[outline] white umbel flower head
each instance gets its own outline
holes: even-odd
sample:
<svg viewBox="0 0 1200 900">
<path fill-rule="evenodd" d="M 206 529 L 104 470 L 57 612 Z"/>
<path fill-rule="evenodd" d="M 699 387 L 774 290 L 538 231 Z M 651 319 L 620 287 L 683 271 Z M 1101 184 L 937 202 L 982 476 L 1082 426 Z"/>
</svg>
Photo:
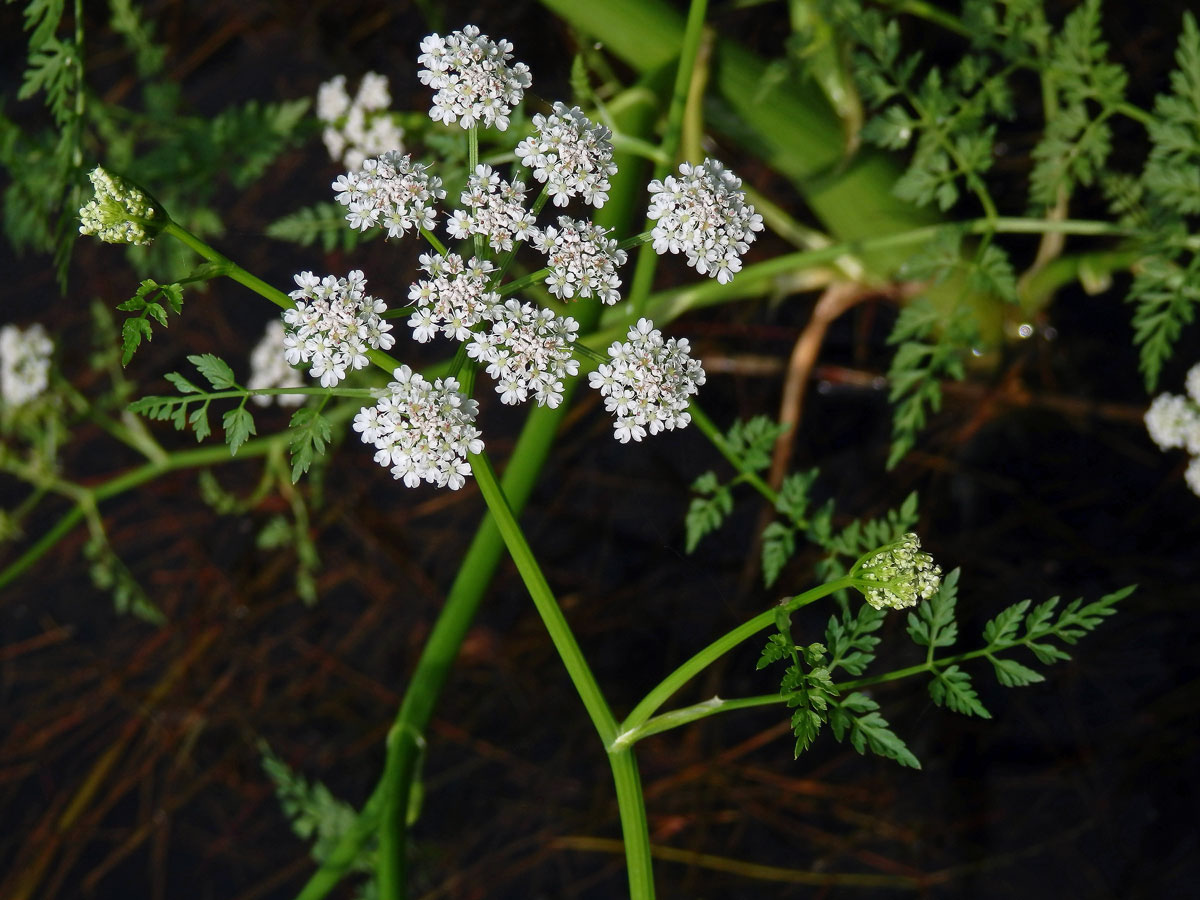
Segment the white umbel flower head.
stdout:
<svg viewBox="0 0 1200 900">
<path fill-rule="evenodd" d="M 385 228 L 389 237 L 398 237 L 410 230 L 430 229 L 434 227 L 434 203 L 446 196 L 440 177 L 428 174 L 425 167 L 411 162 L 411 156 L 388 151 L 376 159 L 366 159 L 360 172 L 351 171 L 338 177 L 331 187 L 337 192 L 336 199 L 348 209 L 346 219 L 352 227 L 364 232 L 368 227 L 379 226 Z"/>
<path fill-rule="evenodd" d="M 1193 453 L 1200 454 L 1200 408 L 1186 397 L 1165 393 L 1155 397 L 1145 415 L 1145 423 L 1150 437 L 1161 449 L 1186 448 Z"/>
<path fill-rule="evenodd" d="M 1189 369 L 1185 379 L 1185 387 L 1188 395 L 1192 402 L 1200 406 L 1200 362 Z"/>
<path fill-rule="evenodd" d="M 539 406 L 557 407 L 563 400 L 563 378 L 578 374 L 579 362 L 572 357 L 572 347 L 577 335 L 578 323 L 570 317 L 558 317 L 550 310 L 510 299 L 502 304 L 496 304 L 489 313 L 492 324 L 490 329 L 476 333 L 467 348 L 467 356 L 487 364 L 487 372 L 496 382 L 502 403 L 512 405 L 526 401 L 531 392 Z"/>
<path fill-rule="evenodd" d="M 48 386 L 50 365 L 53 343 L 40 323 L 35 323 L 25 330 L 10 324 L 0 328 L 0 398 L 6 406 L 15 407 L 28 403 L 44 392 Z"/>
<path fill-rule="evenodd" d="M 650 320 L 643 318 L 629 329 L 626 342 L 613 342 L 608 351 L 612 364 L 603 364 L 589 375 L 589 384 L 604 396 L 607 411 L 615 414 L 614 437 L 621 442 L 639 441 L 647 435 L 684 427 L 690 422 L 689 399 L 705 381 L 705 374 L 698 360 L 691 359 L 689 343 L 686 338 L 665 340 Z"/>
<path fill-rule="evenodd" d="M 505 131 L 508 126 L 510 109 L 520 103 L 531 82 L 530 68 L 523 63 L 511 63 L 513 45 L 507 40 L 492 41 L 475 26 L 470 25 L 445 37 L 434 33 L 421 41 L 419 80 L 436 91 L 429 114 L 433 120 L 452 125 L 457 121 L 464 130 L 479 123 Z"/>
<path fill-rule="evenodd" d="M 1200 455 L 1192 457 L 1188 466 L 1185 472 L 1185 480 L 1191 490 L 1198 496 L 1200 496 Z"/>
<path fill-rule="evenodd" d="M 262 390 L 276 388 L 297 388 L 305 386 L 302 374 L 285 360 L 285 328 L 282 320 L 277 318 L 268 322 L 263 336 L 251 352 L 250 361 L 250 374 L 246 387 L 251 390 Z M 276 395 L 255 395 L 250 398 L 259 406 L 269 406 L 273 399 L 282 407 L 300 406 L 306 399 L 303 394 L 280 394 Z"/>
<path fill-rule="evenodd" d="M 561 102 L 554 102 L 554 114 L 547 116 L 538 114 L 533 117 L 535 132 L 517 145 L 516 152 L 523 166 L 532 168 L 534 178 L 545 185 L 556 206 L 565 206 L 571 197 L 579 195 L 588 203 L 598 208 L 607 201 L 610 188 L 609 176 L 616 174 L 617 168 L 612 162 L 613 150 L 610 130 L 603 125 L 592 123 L 577 106 L 569 108 Z"/>
<path fill-rule="evenodd" d="M 618 248 L 618 241 L 609 238 L 604 228 L 585 221 L 562 216 L 558 220 L 558 226 L 549 226 L 534 235 L 532 241 L 535 247 L 546 256 L 550 272 L 545 282 L 548 289 L 556 296 L 563 299 L 597 297 L 605 304 L 612 305 L 620 300 L 619 288 L 621 281 L 615 270 L 627 261 L 627 252 Z"/>
<path fill-rule="evenodd" d="M 360 171 L 366 160 L 390 151 L 402 153 L 404 132 L 393 113 L 388 110 L 391 100 L 387 76 L 369 71 L 363 78 L 353 100 L 346 91 L 346 76 L 339 75 L 318 87 L 316 113 L 319 120 L 326 124 L 321 137 L 332 159 L 339 162 L 352 172 Z"/>
<path fill-rule="evenodd" d="M 715 160 L 707 159 L 697 167 L 685 162 L 679 166 L 679 175 L 652 181 L 648 188 L 652 196 L 647 216 L 657 223 L 652 231 L 655 253 L 686 253 L 688 265 L 722 283 L 728 283 L 741 268 L 741 259 L 763 226 L 762 218 L 745 199 L 740 180 Z"/>
<path fill-rule="evenodd" d="M 410 289 L 409 298 L 417 306 L 407 323 L 413 330 L 414 339 L 422 343 L 430 341 L 440 331 L 444 336 L 461 342 L 471 337 L 471 329 L 484 319 L 491 307 L 500 301 L 500 295 L 489 290 L 493 266 L 490 262 L 473 257 L 466 263 L 458 254 L 450 253 L 443 257 L 436 254 L 421 254 L 420 267 L 431 277 L 415 283 Z"/>
<path fill-rule="evenodd" d="M 475 426 L 477 403 L 458 392 L 459 384 L 454 378 L 438 379 L 432 384 L 405 365 L 393 370 L 394 380 L 375 406 L 362 408 L 354 420 L 353 428 L 361 434 L 362 441 L 376 447 L 375 461 L 385 467 L 390 467 L 393 477 L 404 482 L 407 487 L 417 487 L 422 481 L 455 490 L 463 486 L 471 468 L 465 456 L 483 452 L 481 434 Z"/>
<path fill-rule="evenodd" d="M 866 554 L 852 567 L 850 575 L 868 603 L 878 609 L 901 609 L 914 606 L 922 599 L 930 599 L 940 587 L 941 568 L 935 564 L 931 555 L 920 550 L 920 540 L 916 534 L 908 533 L 900 540 Z"/>
<path fill-rule="evenodd" d="M 97 167 L 88 174 L 94 189 L 94 197 L 80 209 L 80 234 L 94 235 L 104 242 L 149 245 L 165 224 L 165 218 L 149 196 L 123 179 Z"/>
<path fill-rule="evenodd" d="M 506 251 L 512 248 L 514 240 L 525 240 L 535 233 L 535 218 L 525 207 L 526 186 L 518 180 L 512 183 L 502 180 L 490 165 L 480 164 L 469 177 L 467 186 L 460 196 L 460 202 L 468 209 L 457 210 L 448 217 L 447 230 L 455 239 L 463 239 L 473 235 L 483 235 L 496 251 Z"/>
<path fill-rule="evenodd" d="M 389 349 L 394 343 L 394 336 L 389 333 L 392 326 L 380 317 L 387 310 L 384 302 L 365 293 L 366 280 L 361 270 L 352 270 L 345 279 L 330 275 L 321 280 L 309 271 L 294 276 L 299 289 L 289 294 L 296 302 L 295 308 L 283 312 L 283 321 L 287 327 L 284 339 L 284 358 L 289 365 L 311 363 L 310 375 L 319 379 L 323 387 L 332 387 L 345 378 L 348 369 L 361 369 L 369 364 L 368 349 Z"/>
</svg>

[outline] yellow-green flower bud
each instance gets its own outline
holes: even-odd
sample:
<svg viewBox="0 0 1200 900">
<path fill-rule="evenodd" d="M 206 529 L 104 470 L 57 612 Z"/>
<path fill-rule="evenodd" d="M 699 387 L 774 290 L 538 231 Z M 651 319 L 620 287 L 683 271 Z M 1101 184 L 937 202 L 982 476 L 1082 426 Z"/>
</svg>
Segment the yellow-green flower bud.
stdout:
<svg viewBox="0 0 1200 900">
<path fill-rule="evenodd" d="M 98 166 L 89 175 L 96 195 L 80 209 L 80 234 L 93 234 L 104 242 L 143 245 L 151 243 L 166 223 L 166 217 L 147 193 Z"/>
<path fill-rule="evenodd" d="M 850 573 L 857 587 L 863 594 L 869 604 L 879 609 L 890 608 L 899 609 L 914 606 L 921 600 L 931 598 L 938 590 L 942 573 L 929 554 L 920 550 L 920 540 L 916 534 L 908 533 L 901 540 L 868 553 L 857 562 Z"/>
</svg>

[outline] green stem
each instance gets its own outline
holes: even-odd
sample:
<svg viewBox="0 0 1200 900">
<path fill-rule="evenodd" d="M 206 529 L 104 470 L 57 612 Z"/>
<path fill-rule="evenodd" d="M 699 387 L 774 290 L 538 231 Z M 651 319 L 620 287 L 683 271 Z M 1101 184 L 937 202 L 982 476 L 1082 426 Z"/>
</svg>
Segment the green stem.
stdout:
<svg viewBox="0 0 1200 900">
<path fill-rule="evenodd" d="M 603 742 L 607 746 L 616 734 L 616 722 L 553 594 L 523 534 L 486 455 L 470 455 L 469 460 L 484 499 L 514 562 L 578 693 Z"/>
<path fill-rule="evenodd" d="M 290 309 L 296 306 L 289 296 L 241 267 L 203 241 L 172 221 L 167 221 L 162 233 L 172 236 L 204 258 L 220 267 L 221 273 L 264 297 L 284 309 Z"/>
<path fill-rule="evenodd" d="M 648 824 L 643 795 L 636 759 L 631 747 L 608 753 L 615 785 L 624 845 L 631 900 L 653 900 L 655 892 Z"/>
<path fill-rule="evenodd" d="M 284 309 L 290 309 L 296 306 L 289 296 L 241 267 L 203 241 L 172 221 L 168 221 L 161 233 L 168 234 L 177 239 L 207 260 L 217 265 L 220 273 L 250 289 Z M 381 350 L 370 350 L 368 356 L 372 362 L 389 373 L 401 365 L 400 361 Z M 436 238 L 431 235 L 427 237 L 437 246 Z"/>
<path fill-rule="evenodd" d="M 611 746 L 615 749 L 625 748 L 636 738 L 636 729 L 644 723 L 675 693 L 686 683 L 734 647 L 768 627 L 776 620 L 777 608 L 773 607 L 731 630 L 695 654 L 672 672 L 643 698 L 621 725 L 621 732 Z M 848 575 L 813 588 L 782 603 L 783 607 L 790 612 L 852 585 L 853 581 Z"/>
<path fill-rule="evenodd" d="M 677 153 L 688 92 L 701 40 L 707 8 L 707 0 L 692 0 L 689 7 L 664 134 L 660 146 L 661 156 L 654 169 L 652 180 L 661 180 L 668 174 Z M 649 248 L 644 248 L 639 252 L 630 288 L 630 300 L 636 315 L 643 315 L 656 270 L 658 255 Z M 652 227 L 648 219 L 646 229 Z"/>
</svg>

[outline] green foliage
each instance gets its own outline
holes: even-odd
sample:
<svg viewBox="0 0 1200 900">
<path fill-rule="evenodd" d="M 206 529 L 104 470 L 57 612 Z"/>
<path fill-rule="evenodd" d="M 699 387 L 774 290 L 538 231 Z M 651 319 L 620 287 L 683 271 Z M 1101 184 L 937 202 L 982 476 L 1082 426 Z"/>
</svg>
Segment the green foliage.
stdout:
<svg viewBox="0 0 1200 900">
<path fill-rule="evenodd" d="M 1155 117 L 1148 126 L 1152 147 L 1143 176 L 1144 184 L 1168 208 L 1180 214 L 1200 214 L 1200 30 L 1192 13 L 1184 13 L 1183 29 L 1175 59 L 1178 67 L 1171 75 L 1172 93 L 1158 96 L 1155 106 Z"/>
<path fill-rule="evenodd" d="M 134 401 L 128 407 L 130 411 L 158 421 L 170 420 L 177 430 L 185 430 L 190 425 L 199 443 L 212 433 L 208 419 L 208 410 L 212 400 L 230 397 L 241 397 L 239 406 L 223 414 L 222 423 L 226 441 L 233 456 L 248 437 L 256 433 L 253 417 L 245 405 L 250 393 L 236 383 L 232 369 L 222 360 L 210 353 L 186 357 L 212 386 L 212 392 L 204 390 L 178 372 L 167 373 L 164 377 L 175 386 L 181 396 L 150 395 Z"/>
<path fill-rule="evenodd" d="M 864 694 L 857 692 L 830 706 L 829 723 L 836 739 L 842 741 L 848 735 L 852 747 L 862 755 L 869 749 L 874 754 L 892 759 L 903 766 L 920 769 L 920 763 L 903 742 L 890 728 L 888 721 L 878 712 L 879 705 Z"/>
<path fill-rule="evenodd" d="M 266 230 L 268 236 L 307 247 L 318 243 L 325 253 L 336 250 L 351 251 L 361 243 L 373 239 L 383 232 L 378 229 L 369 229 L 364 232 L 348 227 L 345 217 L 345 206 L 332 202 L 321 202 L 302 208 L 269 224 Z"/>
<path fill-rule="evenodd" d="M 889 398 L 895 405 L 893 416 L 893 439 L 887 462 L 887 468 L 893 468 L 915 444 L 917 435 L 925 426 L 929 413 L 939 411 L 941 402 L 940 379 L 949 378 L 960 380 L 965 376 L 964 359 L 978 336 L 978 324 L 968 304 L 956 304 L 945 319 L 928 298 L 919 298 L 904 308 L 889 339 L 898 348 L 887 374 L 891 385 Z"/>
<path fill-rule="evenodd" d="M 177 315 L 181 313 L 183 302 L 183 288 L 179 283 L 160 284 L 152 279 L 146 279 L 141 282 L 133 297 L 117 306 L 118 310 L 138 314 L 126 319 L 121 329 L 122 343 L 121 364 L 127 366 L 143 339 L 152 340 L 151 319 L 167 328 L 167 310 Z"/>
<path fill-rule="evenodd" d="M 958 633 L 955 611 L 960 570 L 956 568 L 946 575 L 937 594 L 929 600 L 921 603 L 915 611 L 908 614 L 907 621 L 908 634 L 916 644 L 932 649 L 954 644 Z"/>
<path fill-rule="evenodd" d="M 1036 163 L 1031 176 L 1031 201 L 1034 206 L 1051 207 L 1058 202 L 1060 191 L 1068 198 L 1077 184 L 1091 185 L 1104 169 L 1112 148 L 1112 130 L 1108 121 L 1123 103 L 1127 77 L 1123 69 L 1107 59 L 1107 44 L 1102 40 L 1100 24 L 1100 0 L 1086 0 L 1066 18 L 1061 31 L 1052 41 L 1044 80 L 1051 91 L 1056 107 L 1048 118 L 1045 133 L 1032 153 Z"/>
<path fill-rule="evenodd" d="M 862 675 L 875 658 L 874 649 L 881 640 L 875 634 L 882 626 L 886 612 L 864 603 L 860 607 L 857 614 L 852 617 L 848 610 L 843 612 L 841 619 L 836 616 L 830 618 L 826 631 L 826 641 L 830 655 L 829 667 L 831 671 L 840 668 L 854 676 Z"/>
<path fill-rule="evenodd" d="M 317 409 L 310 407 L 300 407 L 292 416 L 289 425 L 289 446 L 291 454 L 291 479 L 293 484 L 298 481 L 301 475 L 307 473 L 315 459 L 323 455 L 332 435 L 331 423 Z"/>
<path fill-rule="evenodd" d="M 760 472 L 769 467 L 773 448 L 778 438 L 787 431 L 789 426 L 777 423 L 765 416 L 757 416 L 745 422 L 736 421 L 729 430 L 725 438 L 729 451 L 740 459 L 742 471 Z"/>
<path fill-rule="evenodd" d="M 304 841 L 312 841 L 311 856 L 319 865 L 325 861 L 342 836 L 354 826 L 358 815 L 352 806 L 336 798 L 323 783 L 317 781 L 309 782 L 276 756 L 265 743 L 259 745 L 263 768 L 273 783 L 281 808 L 289 820 L 294 833 Z M 353 871 L 367 873 L 371 871 L 374 849 L 370 848 L 359 856 L 351 866 Z"/>
<path fill-rule="evenodd" d="M 84 556 L 89 562 L 89 572 L 95 587 L 111 593 L 115 612 L 122 615 L 128 614 L 154 625 L 163 625 L 166 620 L 162 612 L 149 598 L 127 567 L 113 551 L 98 519 L 92 522 L 91 534 L 84 546 Z"/>
</svg>

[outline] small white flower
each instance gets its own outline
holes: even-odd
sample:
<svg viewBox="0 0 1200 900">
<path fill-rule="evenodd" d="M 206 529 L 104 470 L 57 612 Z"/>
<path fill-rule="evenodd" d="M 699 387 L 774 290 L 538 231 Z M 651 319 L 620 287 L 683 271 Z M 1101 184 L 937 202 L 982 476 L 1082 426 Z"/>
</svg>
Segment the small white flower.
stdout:
<svg viewBox="0 0 1200 900">
<path fill-rule="evenodd" d="M 1161 449 L 1186 448 L 1193 453 L 1200 453 L 1200 409 L 1185 396 L 1164 393 L 1155 398 L 1145 415 L 1145 423 L 1150 437 Z"/>
<path fill-rule="evenodd" d="M 643 318 L 630 328 L 625 342 L 613 342 L 608 351 L 611 363 L 601 365 L 589 375 L 589 384 L 604 396 L 607 411 L 615 414 L 614 435 L 620 442 L 639 441 L 646 435 L 684 427 L 691 421 L 687 409 L 691 398 L 705 382 L 705 374 L 699 362 L 690 357 L 690 345 L 686 339 L 664 339 L 650 320 Z"/>
<path fill-rule="evenodd" d="M 403 153 L 403 132 L 396 115 L 387 110 L 391 100 L 387 76 L 369 71 L 363 78 L 352 101 L 346 90 L 346 76 L 339 75 L 318 87 L 316 117 L 326 125 L 321 137 L 332 160 L 341 163 L 350 173 L 359 171 L 367 159 L 390 151 Z"/>
<path fill-rule="evenodd" d="M 551 271 L 545 282 L 551 293 L 560 298 L 567 299 L 577 296 L 584 298 L 596 296 L 605 304 L 612 305 L 620 300 L 619 288 L 622 283 L 615 270 L 627 261 L 627 252 L 618 248 L 617 241 L 608 237 L 604 229 L 588 222 L 559 216 L 557 228 L 552 225 L 533 235 L 533 245 L 546 256 Z"/>
<path fill-rule="evenodd" d="M 1200 406 L 1200 362 L 1189 369 L 1185 379 L 1185 388 L 1192 402 Z"/>
<path fill-rule="evenodd" d="M 598 209 L 607 201 L 610 188 L 609 177 L 618 171 L 612 162 L 613 150 L 610 131 L 602 125 L 592 123 L 577 106 L 569 108 L 561 102 L 555 102 L 552 116 L 534 115 L 533 122 L 536 132 L 518 144 L 516 152 L 523 165 L 532 168 L 534 178 L 547 186 L 556 206 L 565 206 L 571 197 L 578 195 Z"/>
<path fill-rule="evenodd" d="M 492 41 L 475 26 L 469 25 L 444 37 L 435 33 L 421 40 L 418 76 L 421 82 L 435 90 L 430 116 L 434 121 L 452 125 L 457 121 L 464 130 L 482 121 L 485 126 L 506 130 L 511 109 L 520 103 L 531 82 L 530 69 L 523 63 L 510 64 L 513 46 L 507 40 Z"/>
<path fill-rule="evenodd" d="M 346 75 L 337 75 L 332 79 L 321 84 L 318 89 L 316 105 L 316 114 L 319 120 L 326 123 L 333 123 L 345 115 L 349 109 L 351 101 L 346 89 Z"/>
<path fill-rule="evenodd" d="M 472 257 L 467 263 L 458 254 L 450 253 L 444 257 L 434 254 L 421 254 L 419 267 L 431 277 L 419 281 L 410 288 L 409 299 L 415 303 L 416 309 L 408 321 L 416 341 L 423 343 L 431 340 L 440 331 L 445 337 L 462 342 L 472 337 L 471 329 L 485 318 L 489 309 L 500 300 L 499 295 L 489 290 L 493 265 L 488 261 Z"/>
<path fill-rule="evenodd" d="M 1200 455 L 1193 456 L 1185 472 L 1185 481 L 1193 492 L 1200 497 Z"/>
<path fill-rule="evenodd" d="M 311 363 L 310 376 L 318 378 L 324 387 L 333 387 L 344 378 L 348 369 L 361 369 L 369 364 L 368 349 L 388 350 L 394 343 L 394 336 L 390 334 L 391 325 L 380 317 L 387 307 L 383 302 L 365 293 L 366 281 L 361 270 L 353 270 L 345 279 L 330 275 L 318 280 L 310 271 L 294 276 L 299 289 L 290 293 L 297 306 L 282 313 L 286 329 L 283 344 L 284 359 L 290 364 Z"/>
<path fill-rule="evenodd" d="M 362 440 L 376 448 L 375 461 L 385 467 L 390 467 L 393 477 L 410 487 L 417 487 L 422 481 L 455 490 L 463 486 L 471 468 L 465 456 L 483 452 L 481 434 L 475 426 L 477 403 L 460 394 L 458 382 L 454 378 L 438 379 L 432 385 L 406 365 L 394 370 L 394 378 L 375 406 L 362 408 L 354 420 L 353 428 L 361 434 Z"/>
<path fill-rule="evenodd" d="M 364 231 L 369 227 L 380 226 L 387 230 L 389 237 L 398 237 L 410 230 L 431 229 L 434 225 L 434 203 L 446 196 L 439 177 L 427 174 L 425 166 L 412 164 L 410 156 L 387 151 L 377 159 L 366 159 L 360 171 L 352 171 L 340 176 L 332 185 L 339 203 L 347 207 L 346 219 L 353 228 Z"/>
<path fill-rule="evenodd" d="M 94 234 L 104 242 L 141 245 L 150 244 L 165 223 L 165 218 L 144 192 L 100 167 L 96 167 L 88 174 L 94 189 L 94 197 L 80 209 L 80 234 Z"/>
<path fill-rule="evenodd" d="M 448 217 L 447 228 L 450 234 L 458 240 L 473 235 L 483 235 L 495 251 L 506 251 L 512 248 L 514 240 L 524 240 L 536 233 L 535 218 L 525 207 L 525 185 L 518 181 L 511 184 L 501 179 L 489 165 L 482 164 L 469 176 L 466 188 L 460 195 L 460 202 L 468 209 L 456 211 Z"/>
<path fill-rule="evenodd" d="M 288 337 L 281 319 L 274 319 L 268 322 L 263 336 L 251 352 L 250 361 L 251 372 L 246 387 L 252 390 L 304 387 L 303 376 L 292 366 L 291 359 L 299 363 L 302 359 L 299 349 L 295 344 L 295 335 L 291 336 L 292 344 L 288 344 Z M 257 405 L 266 407 L 274 400 L 282 407 L 300 406 L 306 399 L 303 394 L 280 394 L 276 395 L 256 395 L 251 398 Z"/>
<path fill-rule="evenodd" d="M 44 392 L 49 384 L 50 365 L 53 343 L 40 323 L 35 323 L 25 330 L 10 324 L 0 328 L 0 399 L 6 406 L 17 407 L 29 402 Z"/>
<path fill-rule="evenodd" d="M 685 253 L 689 266 L 726 284 L 741 267 L 741 257 L 763 227 L 762 218 L 745 199 L 740 180 L 715 160 L 707 159 L 697 167 L 683 162 L 679 168 L 679 176 L 669 176 L 662 181 L 652 181 L 648 188 L 653 197 L 647 215 L 657 223 L 652 231 L 654 251 L 658 253 Z"/>
<path fill-rule="evenodd" d="M 920 550 L 920 540 L 916 534 L 908 533 L 901 540 L 872 552 L 861 558 L 852 568 L 850 574 L 869 604 L 878 609 L 892 608 L 899 609 L 914 606 L 921 600 L 932 598 L 940 586 L 941 568 L 935 564 L 931 555 Z"/>
<path fill-rule="evenodd" d="M 577 336 L 578 323 L 570 317 L 556 317 L 552 311 L 511 299 L 494 305 L 487 314 L 492 323 L 490 329 L 475 333 L 467 347 L 467 356 L 487 364 L 486 372 L 496 380 L 502 403 L 510 405 L 525 401 L 531 391 L 539 406 L 557 407 L 563 400 L 563 378 L 578 374 L 579 362 L 572 357 L 572 346 Z"/>
</svg>

